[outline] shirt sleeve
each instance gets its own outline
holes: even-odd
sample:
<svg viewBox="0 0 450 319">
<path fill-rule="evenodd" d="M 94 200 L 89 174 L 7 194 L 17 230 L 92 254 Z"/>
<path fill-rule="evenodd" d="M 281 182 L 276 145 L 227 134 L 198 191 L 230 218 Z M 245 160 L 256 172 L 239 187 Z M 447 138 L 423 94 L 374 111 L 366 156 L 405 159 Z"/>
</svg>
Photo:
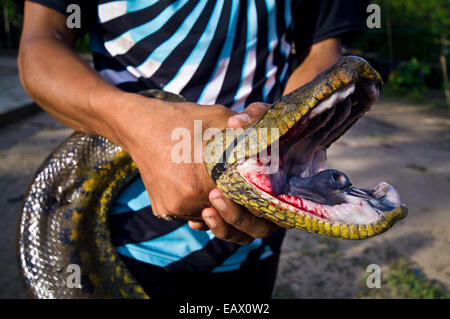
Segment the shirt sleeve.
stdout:
<svg viewBox="0 0 450 319">
<path fill-rule="evenodd" d="M 80 7 L 82 12 L 85 5 L 85 1 L 81 0 L 26 0 L 28 1 L 40 4 L 47 7 L 59 12 L 67 16 L 72 12 L 67 12 L 67 7 L 71 4 L 78 4 Z"/>
<path fill-rule="evenodd" d="M 76 4 L 80 6 L 81 18 L 81 29 L 75 29 L 75 34 L 76 38 L 78 38 L 88 31 L 89 25 L 95 21 L 96 5 L 97 1 L 91 0 L 28 0 L 26 1 L 37 3 L 61 13 L 67 17 L 73 13 L 73 11 L 67 12 L 67 7 L 72 4 Z"/>
<path fill-rule="evenodd" d="M 313 44 L 332 37 L 345 37 L 355 33 L 365 31 L 365 22 L 366 8 L 370 1 L 366 0 L 300 0 L 298 6 L 293 10 L 294 34 L 294 40 L 297 50 L 302 51 L 308 48 Z"/>
</svg>

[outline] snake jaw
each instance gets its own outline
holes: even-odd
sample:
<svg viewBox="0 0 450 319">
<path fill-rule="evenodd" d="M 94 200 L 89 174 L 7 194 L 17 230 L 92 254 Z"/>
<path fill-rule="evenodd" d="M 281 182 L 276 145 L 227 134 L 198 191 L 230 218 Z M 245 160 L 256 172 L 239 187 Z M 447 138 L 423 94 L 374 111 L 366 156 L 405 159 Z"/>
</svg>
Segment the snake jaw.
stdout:
<svg viewBox="0 0 450 319">
<path fill-rule="evenodd" d="M 364 225 L 379 222 L 383 219 L 383 213 L 393 210 L 400 205 L 400 199 L 396 190 L 385 182 L 381 183 L 372 189 L 366 190 L 353 187 L 345 174 L 336 170 L 327 169 L 325 164 L 326 148 L 330 145 L 330 141 L 336 140 L 336 135 L 340 135 L 354 123 L 354 117 L 360 118 L 378 97 L 379 91 L 373 82 L 363 83 L 350 83 L 339 89 L 333 94 L 319 103 L 306 115 L 305 120 L 293 127 L 294 133 L 289 132 L 279 140 L 280 158 L 279 170 L 273 173 L 268 173 L 267 165 L 261 164 L 258 157 L 251 158 L 237 167 L 247 181 L 269 195 L 289 205 L 294 212 L 302 211 L 319 218 L 335 223 Z M 366 105 L 358 106 L 359 101 L 352 98 L 355 93 L 367 97 Z"/>
<path fill-rule="evenodd" d="M 282 98 L 266 111 L 258 123 L 233 141 L 224 143 L 226 151 L 233 150 L 231 158 L 223 155 L 224 162 L 207 166 L 208 170 L 216 183 L 228 197 L 252 210 L 258 211 L 279 224 L 289 227 L 294 227 L 338 238 L 355 239 L 364 239 L 378 234 L 388 229 L 398 220 L 406 216 L 407 210 L 405 206 L 401 205 L 399 195 L 393 187 L 384 182 L 371 189 L 354 188 L 344 173 L 329 169 L 325 165 L 326 149 L 341 136 L 368 110 L 378 97 L 382 84 L 379 74 L 363 59 L 356 57 L 343 57 L 331 68 L 320 75 L 313 81 Z M 281 134 L 277 139 L 267 136 L 265 140 L 259 136 L 258 147 L 250 143 L 246 149 L 241 145 L 257 135 L 250 129 L 269 128 L 279 128 Z M 265 151 L 269 155 L 274 152 L 279 155 L 275 171 L 260 150 Z M 237 149 L 246 151 L 237 154 Z"/>
</svg>

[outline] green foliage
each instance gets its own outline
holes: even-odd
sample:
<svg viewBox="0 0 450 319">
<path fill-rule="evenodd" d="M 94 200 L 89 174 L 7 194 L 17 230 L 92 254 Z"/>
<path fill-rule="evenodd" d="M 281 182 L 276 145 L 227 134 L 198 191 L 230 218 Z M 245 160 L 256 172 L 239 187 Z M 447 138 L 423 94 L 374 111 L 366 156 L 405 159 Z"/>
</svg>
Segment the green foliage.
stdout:
<svg viewBox="0 0 450 319">
<path fill-rule="evenodd" d="M 381 288 L 370 289 L 365 286 L 367 276 L 362 283 L 363 288 L 359 296 L 361 297 L 380 298 L 397 298 L 420 299 L 446 299 L 450 298 L 450 293 L 443 289 L 440 284 L 429 280 L 422 275 L 419 269 L 414 269 L 407 260 L 403 259 L 390 266 L 387 275 L 382 276 Z"/>
<path fill-rule="evenodd" d="M 379 57 L 385 58 L 389 58 L 388 39 L 388 22 L 390 23 L 392 32 L 393 56 L 394 60 L 409 60 L 414 57 L 421 61 L 437 63 L 443 47 L 442 43 L 443 39 L 449 39 L 450 33 L 450 1 L 446 0 L 376 0 L 372 2 L 379 4 L 381 9 L 381 29 L 367 29 L 367 32 L 356 39 L 353 46 L 366 52 L 376 52 Z"/>
<path fill-rule="evenodd" d="M 81 37 L 76 40 L 75 45 L 75 51 L 79 53 L 86 53 L 91 51 L 90 48 L 90 40 L 88 32 Z"/>
<path fill-rule="evenodd" d="M 424 78 L 430 74 L 430 67 L 426 65 L 422 64 L 414 57 L 409 61 L 401 63 L 389 76 L 387 85 L 388 85 L 390 91 L 395 94 L 414 94 L 420 96 L 420 92 L 425 89 L 425 82 Z"/>
<path fill-rule="evenodd" d="M 23 20 L 23 2 L 10 0 L 2 0 L 0 6 L 0 48 L 4 47 L 9 48 L 17 48 L 19 44 L 21 31 Z M 9 30 L 7 33 L 6 25 L 8 25 Z M 6 16 L 4 11 L 3 11 L 6 7 Z"/>
<path fill-rule="evenodd" d="M 22 6 L 22 5 L 17 4 L 17 1 L 9 0 L 4 0 L 4 3 L 2 0 L 2 6 L 5 6 L 7 10 L 7 14 L 9 19 L 9 23 L 13 26 L 16 27 L 20 27 L 23 21 Z"/>
</svg>

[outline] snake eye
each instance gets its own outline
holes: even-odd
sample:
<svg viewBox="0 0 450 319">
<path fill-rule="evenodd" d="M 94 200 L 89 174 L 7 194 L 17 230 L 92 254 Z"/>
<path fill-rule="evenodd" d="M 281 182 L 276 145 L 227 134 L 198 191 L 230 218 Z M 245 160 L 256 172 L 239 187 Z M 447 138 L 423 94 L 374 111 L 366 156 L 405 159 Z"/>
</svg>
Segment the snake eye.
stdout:
<svg viewBox="0 0 450 319">
<path fill-rule="evenodd" d="M 350 186 L 351 184 L 347 176 L 343 173 L 339 171 L 331 169 L 327 169 L 320 172 L 311 178 L 312 183 L 319 188 L 330 191 L 335 190 L 339 190 L 344 189 Z"/>
<path fill-rule="evenodd" d="M 329 170 L 330 177 L 329 182 L 330 180 L 330 186 L 334 187 L 337 189 L 343 189 L 349 187 L 351 184 L 347 176 L 343 173 L 336 170 Z"/>
</svg>

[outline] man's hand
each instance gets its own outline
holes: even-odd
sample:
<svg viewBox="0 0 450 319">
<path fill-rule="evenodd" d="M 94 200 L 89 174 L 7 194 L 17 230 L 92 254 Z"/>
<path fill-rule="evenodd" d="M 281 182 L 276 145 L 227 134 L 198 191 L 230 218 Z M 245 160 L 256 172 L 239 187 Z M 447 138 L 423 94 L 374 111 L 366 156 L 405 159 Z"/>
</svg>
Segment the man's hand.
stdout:
<svg viewBox="0 0 450 319">
<path fill-rule="evenodd" d="M 202 129 L 215 128 L 219 129 L 245 127 L 257 120 L 267 107 L 261 103 L 253 103 L 242 113 L 238 114 L 221 105 L 203 106 L 192 103 L 175 103 L 163 102 L 138 96 L 129 96 L 134 106 L 129 112 L 123 112 L 119 122 L 115 123 L 119 133 L 120 144 L 129 152 L 138 167 L 149 196 L 153 211 L 157 216 L 187 219 L 193 229 L 211 229 L 216 237 L 229 241 L 242 244 L 249 244 L 256 238 L 266 237 L 278 227 L 270 221 L 255 216 L 243 207 L 236 204 L 224 196 L 220 190 L 216 188 L 206 170 L 204 163 L 193 163 L 194 150 L 191 146 L 191 163 L 175 163 L 172 157 L 172 150 L 179 141 L 172 140 L 172 132 L 178 128 L 187 129 L 190 133 L 191 140 L 189 145 L 194 145 L 193 136 L 193 126 L 194 120 L 202 120 Z"/>
<path fill-rule="evenodd" d="M 250 212 L 246 208 L 235 203 L 224 195 L 218 188 L 214 188 L 209 194 L 209 199 L 213 206 L 203 209 L 202 214 L 204 222 L 189 221 L 190 228 L 197 229 L 206 230 L 210 229 L 216 237 L 229 241 L 242 244 L 249 244 L 256 238 L 263 238 L 269 235 L 279 227 L 275 224 L 258 216 Z M 256 122 L 261 116 L 267 107 L 267 105 L 260 103 L 251 103 L 244 111 L 229 118 L 227 122 L 227 127 L 234 128 L 246 127 Z"/>
<path fill-rule="evenodd" d="M 201 219 L 201 210 L 210 205 L 208 195 L 214 185 L 203 162 L 203 152 L 194 149 L 194 121 L 201 121 L 202 131 L 211 128 L 225 129 L 228 118 L 235 113 L 221 105 L 203 106 L 197 104 L 186 102 L 179 103 L 167 102 L 130 93 L 129 101 L 120 117 L 115 117 L 113 126 L 117 128 L 119 143 L 131 156 L 139 168 L 140 174 L 146 187 L 154 213 L 160 217 L 167 218 Z M 173 158 L 179 153 L 176 146 L 185 141 L 185 147 L 179 152 L 183 156 L 187 154 L 187 158 Z M 187 132 L 181 139 L 177 132 Z M 195 161 L 195 151 L 202 156 Z"/>
</svg>

